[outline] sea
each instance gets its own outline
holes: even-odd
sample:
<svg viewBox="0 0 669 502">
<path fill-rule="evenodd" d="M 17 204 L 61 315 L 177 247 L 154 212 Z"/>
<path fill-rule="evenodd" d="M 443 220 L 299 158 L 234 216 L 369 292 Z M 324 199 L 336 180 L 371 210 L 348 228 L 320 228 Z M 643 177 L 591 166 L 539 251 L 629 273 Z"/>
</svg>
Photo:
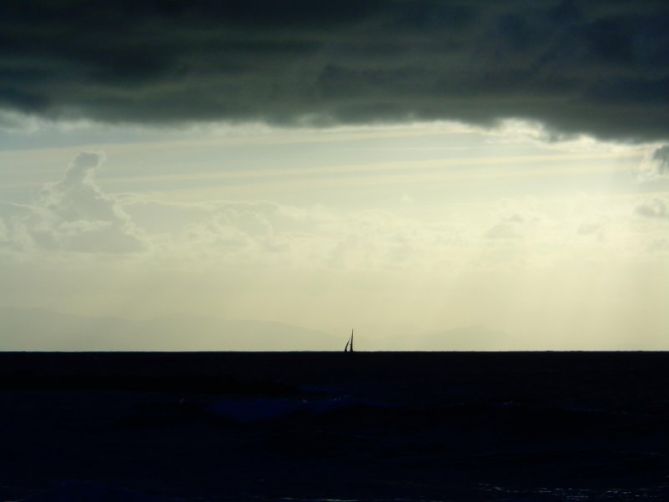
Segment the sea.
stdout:
<svg viewBox="0 0 669 502">
<path fill-rule="evenodd" d="M 332 501 L 634 501 L 669 500 L 669 352 L 277 352 L 0 352 L 0 502 L 96 501 Z"/>
</svg>

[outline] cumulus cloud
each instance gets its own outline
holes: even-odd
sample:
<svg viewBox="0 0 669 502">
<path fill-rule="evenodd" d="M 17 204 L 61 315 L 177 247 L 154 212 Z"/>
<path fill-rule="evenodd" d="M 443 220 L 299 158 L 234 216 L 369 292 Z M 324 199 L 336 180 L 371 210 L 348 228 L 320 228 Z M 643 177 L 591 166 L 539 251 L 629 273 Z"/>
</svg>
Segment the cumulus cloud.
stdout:
<svg viewBox="0 0 669 502">
<path fill-rule="evenodd" d="M 669 145 L 666 144 L 655 148 L 646 152 L 638 167 L 638 182 L 646 184 L 648 183 L 661 186 L 666 184 L 669 179 Z"/>
<path fill-rule="evenodd" d="M 516 226 L 508 223 L 500 223 L 490 228 L 485 234 L 487 238 L 492 239 L 516 239 L 521 237 Z"/>
<path fill-rule="evenodd" d="M 237 265 L 278 264 L 305 267 L 381 268 L 415 264 L 416 260 L 448 245 L 445 229 L 436 229 L 414 220 L 405 220 L 393 214 L 371 210 L 348 214 L 318 206 L 300 207 L 266 201 L 235 201 L 219 200 L 189 203 L 158 199 L 139 193 L 111 194 L 102 189 L 95 176 L 105 158 L 101 154 L 84 152 L 79 154 L 67 168 L 60 180 L 45 184 L 32 204 L 0 203 L 0 247 L 21 252 L 32 250 L 124 254 L 151 251 L 152 256 L 176 259 L 190 263 L 194 260 Z"/>
<path fill-rule="evenodd" d="M 267 201 L 211 201 L 199 203 L 176 203 L 140 197 L 124 203 L 124 209 L 136 225 L 144 230 L 155 246 L 170 253 L 238 264 L 255 263 L 273 263 L 292 264 L 300 267 L 357 268 L 375 269 L 416 264 L 416 260 L 449 246 L 452 230 L 432 227 L 415 220 L 406 220 L 382 211 L 367 210 L 348 214 L 322 207 L 298 207 Z"/>
<path fill-rule="evenodd" d="M 222 200 L 197 203 L 182 203 L 150 199 L 150 197 L 135 196 L 123 202 L 124 210 L 136 225 L 144 230 L 153 243 L 165 250 L 205 254 L 211 254 L 219 259 L 230 257 L 244 261 L 256 259 L 261 255 L 267 256 L 280 253 L 289 254 L 293 248 L 319 234 L 327 223 L 327 216 L 316 210 L 307 210 L 266 201 L 230 201 Z"/>
<path fill-rule="evenodd" d="M 488 239 L 500 239 L 505 240 L 509 239 L 512 240 L 522 238 L 524 234 L 525 218 L 518 214 L 513 214 L 513 215 L 501 218 L 501 220 L 491 227 L 485 232 L 485 237 Z"/>
<path fill-rule="evenodd" d="M 42 249 L 84 252 L 127 253 L 141 251 L 145 245 L 129 217 L 115 197 L 102 191 L 95 180 L 95 172 L 103 162 L 103 155 L 96 153 L 80 153 L 69 166 L 61 180 L 45 185 L 38 199 L 32 205 L 6 204 L 0 205 L 0 217 L 3 221 L 3 244 L 16 249 Z"/>
<path fill-rule="evenodd" d="M 656 170 L 657 174 L 662 175 L 669 175 L 669 145 L 664 145 L 653 152 L 652 158 L 656 164 Z"/>
<path fill-rule="evenodd" d="M 648 218 L 659 219 L 665 219 L 669 220 L 669 207 L 660 199 L 652 199 L 654 200 L 647 201 L 640 204 L 636 207 L 636 213 L 641 216 Z"/>
<path fill-rule="evenodd" d="M 553 133 L 588 133 L 604 138 L 643 140 L 666 139 L 669 122 L 669 33 L 669 4 L 658 2 L 596 2 L 572 0 L 527 3 L 523 1 L 342 0 L 324 9 L 316 2 L 300 0 L 279 3 L 273 0 L 161 2 L 151 0 L 66 2 L 4 2 L 0 8 L 0 73 L 0 106 L 38 116 L 152 123 L 218 120 L 262 120 L 282 124 L 319 123 L 323 124 L 432 119 L 453 119 L 486 125 L 507 117 L 544 122 Z"/>
</svg>

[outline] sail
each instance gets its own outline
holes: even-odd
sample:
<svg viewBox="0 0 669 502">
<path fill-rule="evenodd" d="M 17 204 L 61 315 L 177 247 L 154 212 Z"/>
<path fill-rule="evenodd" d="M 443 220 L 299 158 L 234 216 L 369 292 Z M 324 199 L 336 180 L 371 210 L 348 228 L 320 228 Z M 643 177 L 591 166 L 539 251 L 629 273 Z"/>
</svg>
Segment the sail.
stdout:
<svg viewBox="0 0 669 502">
<path fill-rule="evenodd" d="M 344 352 L 353 352 L 353 331 L 352 329 L 351 335 L 345 346 Z"/>
</svg>

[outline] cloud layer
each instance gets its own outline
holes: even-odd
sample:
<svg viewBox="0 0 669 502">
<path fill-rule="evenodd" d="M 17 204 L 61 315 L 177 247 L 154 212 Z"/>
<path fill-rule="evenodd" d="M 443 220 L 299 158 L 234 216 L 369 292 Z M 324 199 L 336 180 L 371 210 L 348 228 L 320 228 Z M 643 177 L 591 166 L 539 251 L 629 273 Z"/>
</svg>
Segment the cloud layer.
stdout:
<svg viewBox="0 0 669 502">
<path fill-rule="evenodd" d="M 261 120 L 277 123 L 353 123 L 415 119 L 450 119 L 487 124 L 506 117 L 540 121 L 557 133 L 588 133 L 604 138 L 647 141 L 666 139 L 669 128 L 669 5 L 663 2 L 509 1 L 340 1 L 325 9 L 318 3 L 299 0 L 279 3 L 270 0 L 167 2 L 144 0 L 112 2 L 92 1 L 55 2 L 40 0 L 32 2 L 5 2 L 0 8 L 0 107 L 50 117 L 157 123 L 217 120 Z"/>
<path fill-rule="evenodd" d="M 533 348 L 660 348 L 666 346 L 666 285 L 669 278 L 667 228 L 669 220 L 669 197 L 661 190 L 591 194 L 567 192 L 563 198 L 520 195 L 499 200 L 475 199 L 439 206 L 439 211 L 392 205 L 344 207 L 252 200 L 175 198 L 173 192 L 112 191 L 114 175 L 96 181 L 97 173 L 121 168 L 115 159 L 103 166 L 101 154 L 81 153 L 28 203 L 0 203 L 0 273 L 5 287 L 0 291 L 0 305 L 47 308 L 84 315 L 147 319 L 172 314 L 196 315 L 215 313 L 226 318 L 272 320 L 343 333 L 353 324 L 378 335 L 378 343 L 368 338 L 369 347 L 398 347 L 408 333 L 440 333 L 459 326 L 494 326 L 503 333 L 480 332 L 482 347 Z M 464 345 L 471 332 L 449 331 L 443 343 L 438 336 L 425 341 L 425 347 Z M 115 346 L 106 335 L 100 337 L 101 346 Z M 492 178 L 487 186 L 500 187 L 500 178 Z M 41 163 L 40 174 L 50 171 Z M 626 179 L 633 184 L 633 172 Z"/>
</svg>

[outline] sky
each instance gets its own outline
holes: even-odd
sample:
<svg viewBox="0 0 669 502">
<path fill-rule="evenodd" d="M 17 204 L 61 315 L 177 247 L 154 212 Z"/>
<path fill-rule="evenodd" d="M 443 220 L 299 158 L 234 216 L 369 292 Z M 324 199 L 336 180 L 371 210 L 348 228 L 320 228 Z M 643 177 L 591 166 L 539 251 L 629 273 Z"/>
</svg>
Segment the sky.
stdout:
<svg viewBox="0 0 669 502">
<path fill-rule="evenodd" d="M 324 9 L 316 2 L 212 2 L 40 0 L 4 3 L 0 14 L 0 350 L 342 350 L 352 327 L 360 350 L 669 350 L 669 31 L 669 7 L 662 2 L 493 1 L 341 1 Z"/>
</svg>

